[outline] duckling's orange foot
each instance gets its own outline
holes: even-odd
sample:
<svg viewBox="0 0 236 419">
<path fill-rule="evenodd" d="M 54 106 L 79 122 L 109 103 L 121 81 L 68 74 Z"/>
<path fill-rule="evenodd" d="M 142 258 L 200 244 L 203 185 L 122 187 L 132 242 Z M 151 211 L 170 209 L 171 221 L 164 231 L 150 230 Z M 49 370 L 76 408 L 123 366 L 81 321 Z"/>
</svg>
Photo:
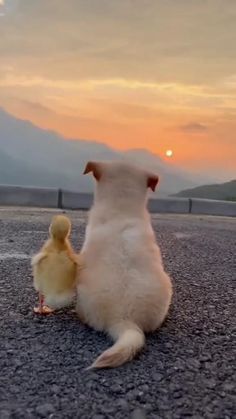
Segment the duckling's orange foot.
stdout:
<svg viewBox="0 0 236 419">
<path fill-rule="evenodd" d="M 54 312 L 54 310 L 49 307 L 45 305 L 41 306 L 43 307 L 38 306 L 33 308 L 34 313 L 42 315 L 45 315 L 50 314 Z"/>
</svg>

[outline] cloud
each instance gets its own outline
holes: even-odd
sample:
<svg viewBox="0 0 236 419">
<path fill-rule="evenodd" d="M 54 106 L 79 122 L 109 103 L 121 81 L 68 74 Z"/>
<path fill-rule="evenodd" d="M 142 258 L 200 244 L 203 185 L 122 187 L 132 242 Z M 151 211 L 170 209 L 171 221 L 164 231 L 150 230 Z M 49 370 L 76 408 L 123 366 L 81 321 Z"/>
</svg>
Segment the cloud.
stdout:
<svg viewBox="0 0 236 419">
<path fill-rule="evenodd" d="M 234 116 L 236 111 L 236 98 L 232 91 L 210 86 L 158 82 L 133 78 L 99 78 L 95 79 L 85 78 L 71 79 L 67 77 L 61 79 L 49 77 L 39 77 L 33 74 L 27 76 L 22 73 L 17 74 L 14 67 L 0 65 L 0 89 L 1 103 L 6 102 L 7 98 L 13 97 L 31 102 L 37 101 L 57 112 L 65 112 L 69 115 L 79 115 L 87 116 L 93 114 L 98 119 L 112 116 L 116 121 L 120 118 L 123 122 L 143 121 L 158 118 L 160 123 L 160 119 L 167 119 L 171 127 L 178 127 L 179 131 L 186 132 L 204 132 L 203 124 L 188 124 L 181 127 L 182 121 L 189 121 L 190 117 L 194 121 L 209 119 L 212 125 L 212 118 L 228 118 Z"/>
<path fill-rule="evenodd" d="M 18 105 L 23 109 L 27 110 L 28 112 L 40 114 L 38 115 L 43 116 L 47 116 L 53 113 L 54 113 L 50 108 L 45 106 L 40 103 L 33 101 L 21 99 L 19 99 L 15 97 L 13 97 L 12 100 L 12 102 Z"/>
<path fill-rule="evenodd" d="M 4 15 L 6 14 L 2 11 L 4 6 L 4 1 L 6 0 L 0 0 L 0 17 L 6 16 Z"/>
<path fill-rule="evenodd" d="M 231 89 L 235 89 L 236 87 L 236 74 L 232 74 L 234 75 L 231 75 L 225 78 L 222 82 L 223 87 L 225 87 Z"/>
<path fill-rule="evenodd" d="M 214 83 L 217 79 L 225 77 L 235 67 L 236 59 L 234 52 L 236 30 L 233 17 L 236 13 L 236 2 L 225 0 L 202 2 L 197 2 L 186 0 L 177 1 L 149 0 L 142 0 L 130 1 L 101 0 L 97 1 L 71 0 L 54 0 L 46 1 L 18 0 L 17 12 L 1 22 L 0 52 L 1 62 L 10 61 L 16 64 L 16 74 L 24 71 L 27 77 L 31 73 L 38 77 L 58 79 L 68 78 L 70 80 L 81 78 L 97 79 L 101 77 L 108 79 L 122 78 L 127 79 L 135 79 L 152 83 L 169 82 L 192 84 Z"/>
<path fill-rule="evenodd" d="M 64 89 L 79 89 L 91 90 L 102 87 L 111 87 L 135 90 L 140 89 L 163 91 L 181 93 L 186 92 L 190 94 L 204 94 L 201 86 L 188 85 L 172 83 L 162 83 L 138 80 L 139 79 L 121 78 L 95 79 L 86 79 L 70 80 L 69 78 L 61 79 L 57 79 L 38 77 L 34 76 L 30 78 L 23 75 L 23 76 L 4 73 L 6 74 L 0 79 L 0 86 L 7 86 L 11 87 L 16 86 L 22 86 L 26 87 L 35 86 L 41 86 L 56 87 Z"/>
<path fill-rule="evenodd" d="M 187 133 L 204 133 L 208 131 L 209 130 L 208 126 L 205 125 L 201 123 L 197 122 L 191 122 L 193 123 L 189 123 L 180 127 L 180 130 Z"/>
</svg>

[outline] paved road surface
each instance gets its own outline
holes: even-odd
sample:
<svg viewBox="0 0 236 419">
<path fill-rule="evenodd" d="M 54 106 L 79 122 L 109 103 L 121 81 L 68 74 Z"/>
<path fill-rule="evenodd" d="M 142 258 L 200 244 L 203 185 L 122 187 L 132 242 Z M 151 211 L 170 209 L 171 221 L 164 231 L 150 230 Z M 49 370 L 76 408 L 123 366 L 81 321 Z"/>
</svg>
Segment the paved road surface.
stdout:
<svg viewBox="0 0 236 419">
<path fill-rule="evenodd" d="M 235 399 L 235 391 L 233 385 L 236 381 L 235 368 L 235 296 L 236 220 L 223 218 L 186 216 L 153 216 L 153 222 L 162 250 L 166 268 L 173 278 L 175 293 L 169 317 L 163 329 L 147 338 L 147 347 L 137 360 L 118 369 L 98 372 L 88 372 L 84 370 L 110 343 L 108 338 L 81 325 L 74 315 L 67 311 L 45 318 L 36 317 L 32 311 L 35 300 L 29 263 L 29 258 L 39 247 L 47 236 L 47 229 L 53 211 L 0 209 L 0 418 L 30 419 L 39 418 L 97 419 L 108 418 L 120 419 L 131 418 L 165 419 L 200 418 L 233 419 L 233 403 Z M 73 243 L 78 248 L 83 241 L 86 218 L 85 213 L 69 213 L 73 221 Z"/>
</svg>

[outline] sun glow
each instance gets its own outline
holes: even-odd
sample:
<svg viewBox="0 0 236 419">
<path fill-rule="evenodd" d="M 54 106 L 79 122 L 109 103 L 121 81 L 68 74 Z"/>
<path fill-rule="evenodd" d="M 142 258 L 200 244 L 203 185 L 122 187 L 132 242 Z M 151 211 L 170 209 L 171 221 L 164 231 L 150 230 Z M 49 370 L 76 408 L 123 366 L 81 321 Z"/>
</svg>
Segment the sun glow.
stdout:
<svg viewBox="0 0 236 419">
<path fill-rule="evenodd" d="M 171 150 L 166 150 L 166 153 L 165 153 L 167 157 L 172 157 L 173 155 L 173 151 Z"/>
</svg>

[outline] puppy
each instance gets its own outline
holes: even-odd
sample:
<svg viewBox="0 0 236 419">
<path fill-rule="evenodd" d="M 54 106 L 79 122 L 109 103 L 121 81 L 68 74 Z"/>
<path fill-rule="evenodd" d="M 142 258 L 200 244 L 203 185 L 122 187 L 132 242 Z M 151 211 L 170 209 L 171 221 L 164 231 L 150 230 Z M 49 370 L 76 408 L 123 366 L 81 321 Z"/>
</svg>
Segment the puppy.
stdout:
<svg viewBox="0 0 236 419">
<path fill-rule="evenodd" d="M 80 318 L 94 329 L 107 332 L 115 342 L 113 346 L 100 355 L 90 368 L 116 367 L 132 359 L 138 351 L 142 349 L 145 343 L 145 332 L 152 332 L 159 328 L 167 315 L 172 296 L 172 286 L 170 278 L 164 270 L 161 256 L 150 221 L 150 217 L 146 208 L 148 187 L 154 191 L 158 182 L 158 177 L 142 170 L 124 163 L 96 162 L 89 162 L 83 174 L 92 173 L 97 182 L 93 207 L 90 212 L 85 240 L 81 253 L 84 259 L 85 267 L 81 274 L 77 288 L 77 311 Z"/>
<path fill-rule="evenodd" d="M 49 229 L 50 237 L 48 241 L 43 246 L 39 253 L 32 258 L 31 264 L 33 269 L 34 285 L 39 294 L 39 307 L 34 308 L 34 312 L 41 314 L 47 314 L 52 312 L 53 310 L 46 305 L 48 305 L 53 308 L 61 308 L 70 304 L 73 300 L 76 289 L 75 283 L 77 270 L 80 266 L 79 259 L 75 254 L 69 242 L 69 236 L 71 229 L 71 224 L 69 219 L 63 215 L 59 215 L 54 217 Z M 44 306 L 44 299 L 46 304 Z"/>
</svg>

